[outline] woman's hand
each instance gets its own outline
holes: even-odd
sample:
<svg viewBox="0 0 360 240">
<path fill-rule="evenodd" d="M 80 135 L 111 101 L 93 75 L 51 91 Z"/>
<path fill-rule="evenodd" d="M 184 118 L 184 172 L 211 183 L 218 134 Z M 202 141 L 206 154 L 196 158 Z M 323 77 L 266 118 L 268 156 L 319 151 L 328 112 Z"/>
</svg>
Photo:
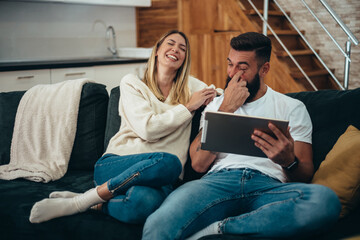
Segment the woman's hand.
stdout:
<svg viewBox="0 0 360 240">
<path fill-rule="evenodd" d="M 207 105 L 209 103 L 215 98 L 216 94 L 216 90 L 211 88 L 205 88 L 205 89 L 195 92 L 191 97 L 189 101 L 185 106 L 191 112 L 195 111 L 196 110 L 203 105 Z"/>
</svg>

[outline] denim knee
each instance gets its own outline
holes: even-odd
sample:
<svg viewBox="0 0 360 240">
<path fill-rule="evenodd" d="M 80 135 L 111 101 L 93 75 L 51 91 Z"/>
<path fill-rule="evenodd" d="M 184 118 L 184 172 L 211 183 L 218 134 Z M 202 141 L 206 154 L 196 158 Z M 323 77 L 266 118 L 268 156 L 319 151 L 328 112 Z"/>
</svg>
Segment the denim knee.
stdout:
<svg viewBox="0 0 360 240">
<path fill-rule="evenodd" d="M 306 208 L 301 210 L 312 214 L 303 214 L 303 218 L 298 220 L 299 227 L 305 232 L 307 230 L 320 232 L 326 229 L 337 222 L 341 209 L 341 205 L 339 200 L 337 196 L 334 191 L 329 188 L 322 185 L 314 184 L 310 184 L 308 185 L 311 189 L 309 196 L 305 197 L 305 200 L 307 200 Z M 303 226 L 300 225 L 303 223 Z"/>
<path fill-rule="evenodd" d="M 122 222 L 136 224 L 140 224 L 144 223 L 148 216 L 154 212 L 159 207 L 166 197 L 166 194 L 161 191 L 162 190 L 143 186 L 135 186 L 130 188 L 127 192 L 125 196 L 118 196 L 110 200 L 104 207 L 103 211 L 113 217 Z"/>
<path fill-rule="evenodd" d="M 169 231 L 169 221 L 166 217 L 162 217 L 158 212 L 159 211 L 156 211 L 148 217 L 144 225 L 143 231 L 142 240 L 151 240 L 155 239 L 159 240 L 164 239 L 172 239 L 172 236 L 167 236 L 173 231 Z"/>
<path fill-rule="evenodd" d="M 177 156 L 176 155 L 164 152 L 160 153 L 163 154 L 163 160 L 166 164 L 168 166 L 173 166 L 173 169 L 179 173 L 180 174 L 182 170 L 182 166 L 181 162 Z"/>
<path fill-rule="evenodd" d="M 161 169 L 162 173 L 163 177 L 164 176 L 168 175 L 167 178 L 171 179 L 171 182 L 175 182 L 178 178 L 180 175 L 182 171 L 182 165 L 179 159 L 176 155 L 164 152 L 160 152 L 162 160 L 162 166 L 163 168 Z"/>
<path fill-rule="evenodd" d="M 313 193 L 314 195 L 316 191 L 317 196 L 316 199 L 318 200 L 317 209 L 318 212 L 322 211 L 324 215 L 327 215 L 323 218 L 334 221 L 338 220 L 338 218 L 340 214 L 341 208 L 341 204 L 339 199 L 335 192 L 329 188 L 322 185 L 314 184 L 312 184 L 315 189 Z"/>
</svg>

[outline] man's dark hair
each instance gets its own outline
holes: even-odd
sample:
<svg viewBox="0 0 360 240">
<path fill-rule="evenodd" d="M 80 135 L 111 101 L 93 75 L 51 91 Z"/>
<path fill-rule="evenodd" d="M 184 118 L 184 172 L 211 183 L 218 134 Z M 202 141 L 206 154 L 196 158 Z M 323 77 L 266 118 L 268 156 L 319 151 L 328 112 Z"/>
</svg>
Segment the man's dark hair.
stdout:
<svg viewBox="0 0 360 240">
<path fill-rule="evenodd" d="M 254 32 L 248 32 L 246 33 L 240 34 L 239 36 L 232 38 L 230 43 L 231 47 L 232 48 L 237 51 L 255 51 L 256 57 L 256 59 L 258 63 L 258 67 L 262 66 L 265 63 L 270 61 L 271 50 L 272 48 L 271 44 L 271 40 L 266 36 L 260 33 Z"/>
</svg>

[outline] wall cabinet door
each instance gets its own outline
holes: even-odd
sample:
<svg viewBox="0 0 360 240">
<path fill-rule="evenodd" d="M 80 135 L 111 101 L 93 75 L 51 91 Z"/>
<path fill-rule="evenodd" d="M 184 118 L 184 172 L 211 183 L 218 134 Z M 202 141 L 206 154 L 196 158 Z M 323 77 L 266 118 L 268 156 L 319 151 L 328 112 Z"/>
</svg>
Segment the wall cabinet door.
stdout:
<svg viewBox="0 0 360 240">
<path fill-rule="evenodd" d="M 22 91 L 27 90 L 36 85 L 41 84 L 49 84 L 51 83 L 50 79 L 50 71 L 49 69 L 45 69 L 43 70 L 38 70 L 18 71 L 0 72 L 0 92 L 18 91 Z"/>
<path fill-rule="evenodd" d="M 74 4 L 80 4 L 99 5 L 122 6 L 137 7 L 147 7 L 151 6 L 151 0 L 12 0 L 15 1 L 20 1 L 39 2 L 56 2 Z"/>
<path fill-rule="evenodd" d="M 106 85 L 107 90 L 110 94 L 111 89 L 115 87 L 119 86 L 121 79 L 126 75 L 130 73 L 132 73 L 142 78 L 145 70 L 146 64 L 147 63 L 136 63 L 134 64 L 122 64 L 116 65 L 98 66 L 94 67 L 95 73 L 95 75 L 94 80 L 99 83 Z"/>
<path fill-rule="evenodd" d="M 94 71 L 93 67 L 83 67 L 79 68 L 67 68 L 55 69 L 51 69 L 51 82 L 52 84 L 68 80 L 71 80 L 83 78 L 87 78 L 93 80 L 94 80 Z"/>
<path fill-rule="evenodd" d="M 0 72 L 0 92 L 17 91 L 27 90 L 38 84 L 53 84 L 68 80 L 71 80 L 83 78 L 87 78 L 96 82 L 106 85 L 107 90 L 110 94 L 111 89 L 119 85 L 122 78 L 126 75 L 130 73 L 134 74 L 142 78 L 146 67 L 146 63 L 136 63 L 132 64 L 122 64 L 99 66 L 89 67 L 71 68 L 51 69 L 23 71 Z"/>
</svg>

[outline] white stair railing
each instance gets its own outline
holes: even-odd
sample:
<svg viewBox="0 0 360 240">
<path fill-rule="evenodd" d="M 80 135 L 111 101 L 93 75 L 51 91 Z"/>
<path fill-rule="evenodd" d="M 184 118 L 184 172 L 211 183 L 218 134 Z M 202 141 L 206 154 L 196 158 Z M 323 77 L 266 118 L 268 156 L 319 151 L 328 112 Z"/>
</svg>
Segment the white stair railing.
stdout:
<svg viewBox="0 0 360 240">
<path fill-rule="evenodd" d="M 333 73 L 327 66 L 308 41 L 295 24 L 277 1 L 273 0 L 273 1 L 298 33 L 307 45 L 327 71 L 333 79 L 338 86 L 342 89 L 348 89 L 349 83 L 349 76 L 351 57 L 351 44 L 359 45 L 359 41 L 350 30 L 342 21 L 340 18 L 325 0 L 319 0 L 325 8 L 338 24 L 348 37 L 348 39 L 345 45 L 345 50 L 342 49 L 340 45 L 330 33 L 324 25 L 304 0 L 301 0 L 307 9 L 316 20 L 345 57 L 344 80 L 343 86 Z M 256 7 L 251 0 L 248 0 L 249 3 L 261 19 L 263 22 L 263 34 L 267 36 L 267 29 L 269 29 L 277 40 L 287 53 L 294 63 L 299 69 L 309 83 L 316 91 L 317 89 L 311 80 L 296 60 L 271 27 L 268 22 L 268 10 L 269 0 L 264 0 L 263 16 Z"/>
</svg>

